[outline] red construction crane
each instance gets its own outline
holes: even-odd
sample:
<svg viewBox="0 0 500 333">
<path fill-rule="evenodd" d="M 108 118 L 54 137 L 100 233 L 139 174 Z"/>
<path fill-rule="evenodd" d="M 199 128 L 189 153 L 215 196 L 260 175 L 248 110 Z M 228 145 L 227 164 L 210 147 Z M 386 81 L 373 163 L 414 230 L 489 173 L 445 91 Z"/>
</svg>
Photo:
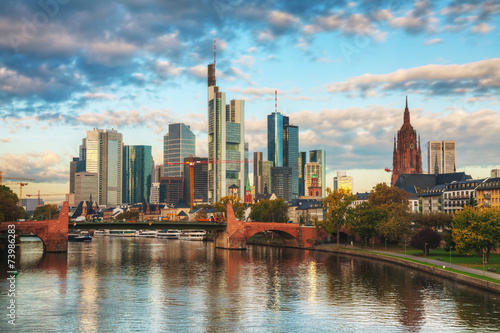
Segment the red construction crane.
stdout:
<svg viewBox="0 0 500 333">
<path fill-rule="evenodd" d="M 392 172 L 392 170 L 387 167 L 384 169 L 386 172 Z"/>
<path fill-rule="evenodd" d="M 1 171 L 0 171 L 0 186 L 2 183 L 2 179 L 17 180 L 21 180 L 34 181 L 34 179 L 27 178 L 15 177 L 5 176 L 1 175 L 4 173 Z"/>
<path fill-rule="evenodd" d="M 38 190 L 38 194 L 29 194 L 25 195 L 28 197 L 32 197 L 37 196 L 38 198 L 38 206 L 40 206 L 40 197 L 43 196 L 43 197 L 48 196 L 65 195 L 68 193 L 64 193 L 48 194 L 40 194 L 40 190 Z"/>
<path fill-rule="evenodd" d="M 208 161 L 210 160 L 202 161 L 194 161 L 192 155 L 190 155 L 190 161 L 186 162 L 170 162 L 166 161 L 164 165 L 180 165 L 189 164 L 190 166 L 190 206 L 191 210 L 193 210 L 194 198 L 194 165 L 197 164 L 209 164 L 232 163 L 248 163 L 253 161 L 247 160 L 216 160 Z"/>
</svg>

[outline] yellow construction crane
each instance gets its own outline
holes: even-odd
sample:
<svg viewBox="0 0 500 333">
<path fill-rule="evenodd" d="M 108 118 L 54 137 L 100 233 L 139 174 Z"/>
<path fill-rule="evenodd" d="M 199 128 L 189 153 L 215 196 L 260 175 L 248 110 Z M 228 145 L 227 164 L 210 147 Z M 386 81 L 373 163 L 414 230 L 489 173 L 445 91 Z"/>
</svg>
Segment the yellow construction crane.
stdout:
<svg viewBox="0 0 500 333">
<path fill-rule="evenodd" d="M 19 180 L 34 181 L 34 179 L 27 178 L 15 177 L 5 176 L 1 175 L 4 173 L 1 171 L 0 172 L 0 185 L 2 184 L 2 180 L 4 179 L 15 180 Z"/>
<path fill-rule="evenodd" d="M 29 185 L 27 184 L 29 183 L 25 183 L 19 182 L 21 183 L 8 183 L 7 186 L 15 185 L 19 185 L 20 187 L 19 203 L 19 207 L 22 207 L 22 190 L 23 186 Z"/>
</svg>

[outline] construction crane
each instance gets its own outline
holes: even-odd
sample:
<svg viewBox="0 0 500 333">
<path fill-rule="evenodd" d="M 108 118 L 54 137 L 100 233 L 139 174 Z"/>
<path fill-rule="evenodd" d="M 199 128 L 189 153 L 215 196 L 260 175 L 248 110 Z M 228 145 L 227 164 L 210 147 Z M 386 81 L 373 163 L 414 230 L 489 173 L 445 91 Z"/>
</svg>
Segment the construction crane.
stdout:
<svg viewBox="0 0 500 333">
<path fill-rule="evenodd" d="M 2 184 L 2 180 L 4 179 L 15 180 L 19 180 L 34 181 L 34 179 L 27 178 L 15 177 L 5 176 L 1 175 L 4 173 L 1 171 L 0 172 L 0 185 Z"/>
<path fill-rule="evenodd" d="M 20 187 L 19 203 L 19 207 L 22 207 L 22 190 L 23 186 L 29 185 L 27 184 L 29 183 L 25 183 L 19 182 L 21 183 L 8 183 L 7 186 L 15 185 L 19 185 Z"/>
<path fill-rule="evenodd" d="M 231 163 L 248 163 L 253 161 L 247 160 L 216 160 L 208 161 L 210 160 L 202 161 L 197 161 L 193 160 L 193 156 L 191 154 L 190 156 L 190 160 L 186 162 L 170 162 L 166 161 L 164 165 L 182 165 L 189 164 L 190 168 L 190 209 L 193 210 L 194 200 L 194 166 L 197 164 L 210 164 Z"/>
<path fill-rule="evenodd" d="M 384 169 L 386 172 L 392 172 L 392 170 L 387 167 Z"/>
<path fill-rule="evenodd" d="M 50 196 L 62 195 L 66 195 L 68 193 L 64 193 L 48 194 L 40 194 L 40 190 L 38 190 L 38 194 L 26 194 L 27 197 L 33 197 L 37 196 L 38 198 L 38 206 L 40 206 L 40 197 L 43 196 L 43 197 Z"/>
</svg>

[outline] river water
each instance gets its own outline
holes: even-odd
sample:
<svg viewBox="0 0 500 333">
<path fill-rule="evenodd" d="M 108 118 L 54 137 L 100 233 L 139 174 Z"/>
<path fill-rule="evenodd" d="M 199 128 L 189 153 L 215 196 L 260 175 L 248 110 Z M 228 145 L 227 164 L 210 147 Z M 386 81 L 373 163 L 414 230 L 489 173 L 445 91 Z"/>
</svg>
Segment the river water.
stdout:
<svg viewBox="0 0 500 333">
<path fill-rule="evenodd" d="M 0 266 L 1 313 L 0 331 L 37 332 L 337 332 L 476 332 L 500 331 L 500 295 L 487 292 L 396 265 L 335 254 L 305 250 L 252 246 L 245 251 L 232 251 L 212 248 L 212 243 L 160 239 L 95 237 L 91 243 L 69 243 L 68 254 L 43 254 L 41 242 L 24 239 L 17 248 L 16 311 L 15 326 L 8 324 L 7 309 L 9 284 L 5 259 Z"/>
</svg>

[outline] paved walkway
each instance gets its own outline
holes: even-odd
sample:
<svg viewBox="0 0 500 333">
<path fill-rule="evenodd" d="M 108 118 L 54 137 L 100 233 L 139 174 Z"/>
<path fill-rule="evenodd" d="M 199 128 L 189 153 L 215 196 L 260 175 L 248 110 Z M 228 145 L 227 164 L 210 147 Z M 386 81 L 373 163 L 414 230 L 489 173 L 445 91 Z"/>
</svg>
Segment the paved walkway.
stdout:
<svg viewBox="0 0 500 333">
<path fill-rule="evenodd" d="M 460 265 L 447 262 L 445 258 L 442 260 L 436 260 L 430 259 L 423 257 L 411 255 L 407 255 L 394 252 L 387 251 L 371 250 L 366 248 L 362 248 L 354 246 L 349 246 L 345 247 L 341 247 L 341 249 L 361 250 L 374 253 L 385 255 L 389 255 L 404 258 L 436 265 L 441 267 L 444 266 L 447 268 L 451 268 L 455 270 L 474 274 L 500 280 L 500 274 L 495 272 L 491 272 L 474 268 L 471 268 Z M 334 247 L 336 248 L 336 244 Z"/>
</svg>

